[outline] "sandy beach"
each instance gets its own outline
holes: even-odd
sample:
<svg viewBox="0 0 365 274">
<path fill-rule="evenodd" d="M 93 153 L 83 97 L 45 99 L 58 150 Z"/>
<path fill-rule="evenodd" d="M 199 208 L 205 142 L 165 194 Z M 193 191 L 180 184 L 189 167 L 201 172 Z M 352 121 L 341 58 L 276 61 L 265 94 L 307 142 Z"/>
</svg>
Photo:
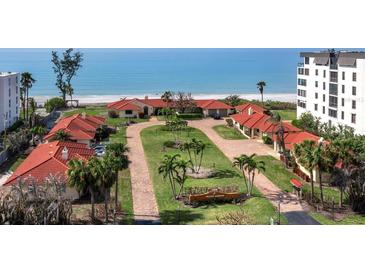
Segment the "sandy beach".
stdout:
<svg viewBox="0 0 365 274">
<path fill-rule="evenodd" d="M 119 100 L 122 98 L 139 98 L 141 99 L 147 96 L 150 98 L 160 98 L 160 95 L 153 94 L 139 95 L 135 95 L 122 94 L 118 95 L 74 95 L 73 100 L 79 100 L 79 103 L 83 105 L 88 104 L 95 104 L 108 103 Z M 264 94 L 264 100 L 274 100 L 286 102 L 296 102 L 296 95 L 293 91 L 293 93 L 268 93 Z M 222 99 L 232 94 L 197 94 L 191 93 L 195 99 Z M 244 93 L 240 94 L 236 93 L 242 97 L 240 98 L 252 100 L 254 99 L 261 100 L 260 93 Z M 33 96 L 38 104 L 43 104 L 49 99 L 56 96 Z"/>
</svg>

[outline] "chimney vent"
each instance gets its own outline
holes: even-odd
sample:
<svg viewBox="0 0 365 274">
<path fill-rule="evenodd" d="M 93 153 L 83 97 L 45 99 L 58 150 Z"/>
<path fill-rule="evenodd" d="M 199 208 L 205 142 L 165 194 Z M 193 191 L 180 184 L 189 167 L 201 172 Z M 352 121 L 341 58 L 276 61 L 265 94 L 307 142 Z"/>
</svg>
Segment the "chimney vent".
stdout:
<svg viewBox="0 0 365 274">
<path fill-rule="evenodd" d="M 145 100 L 148 100 L 149 99 L 147 94 L 145 97 Z"/>
<path fill-rule="evenodd" d="M 67 147 L 64 147 L 62 151 L 61 156 L 63 160 L 68 160 L 69 154 L 68 156 L 68 151 Z"/>
</svg>

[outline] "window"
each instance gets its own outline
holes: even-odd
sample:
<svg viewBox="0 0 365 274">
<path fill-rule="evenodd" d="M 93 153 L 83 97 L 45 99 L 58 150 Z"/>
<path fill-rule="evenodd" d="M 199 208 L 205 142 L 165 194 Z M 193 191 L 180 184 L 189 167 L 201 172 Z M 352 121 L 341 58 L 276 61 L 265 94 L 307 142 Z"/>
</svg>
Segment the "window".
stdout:
<svg viewBox="0 0 365 274">
<path fill-rule="evenodd" d="M 324 70 L 323 73 L 323 77 L 326 78 L 326 70 Z"/>
<path fill-rule="evenodd" d="M 354 100 L 352 100 L 352 109 L 356 109 L 356 101 Z"/>
<path fill-rule="evenodd" d="M 306 97 L 306 90 L 298 89 L 297 92 L 298 96 Z"/>
<path fill-rule="evenodd" d="M 315 69 L 315 75 L 318 76 L 318 69 Z"/>
<path fill-rule="evenodd" d="M 315 81 L 315 87 L 318 87 L 318 81 Z"/>
<path fill-rule="evenodd" d="M 18 105 L 18 95 L 16 98 L 16 105 Z"/>
<path fill-rule="evenodd" d="M 356 114 L 351 114 L 351 123 L 352 123 L 356 124 Z"/>
<path fill-rule="evenodd" d="M 345 93 L 345 85 L 342 85 L 342 93 Z"/>
<path fill-rule="evenodd" d="M 322 109 L 322 113 L 325 114 L 325 106 L 323 106 Z"/>
<path fill-rule="evenodd" d="M 330 117 L 337 118 L 337 111 L 332 109 L 329 109 L 329 113 L 328 114 Z"/>
<path fill-rule="evenodd" d="M 323 82 L 323 90 L 327 89 L 326 88 L 326 84 L 327 83 Z"/>
<path fill-rule="evenodd" d="M 309 64 L 309 57 L 305 57 L 305 64 Z"/>
<path fill-rule="evenodd" d="M 8 84 L 10 88 L 11 83 L 11 79 L 9 77 L 8 80 Z"/>
<path fill-rule="evenodd" d="M 9 109 L 11 106 L 11 100 L 9 98 Z"/>
<path fill-rule="evenodd" d="M 352 77 L 352 81 L 356 81 L 357 76 L 355 72 L 353 72 Z"/>
<path fill-rule="evenodd" d="M 333 95 L 337 95 L 338 93 L 338 88 L 337 84 L 330 83 L 329 86 L 329 93 Z"/>
<path fill-rule="evenodd" d="M 309 75 L 309 69 L 307 67 L 305 70 L 305 75 Z"/>
<path fill-rule="evenodd" d="M 345 72 L 342 72 L 342 80 L 345 80 Z"/>
<path fill-rule="evenodd" d="M 326 97 L 324 93 L 323 96 L 323 102 L 325 102 Z"/>
<path fill-rule="evenodd" d="M 9 95 L 9 99 L 11 96 L 11 91 L 10 87 L 8 91 Z"/>
<path fill-rule="evenodd" d="M 344 120 L 344 111 L 341 111 L 341 119 Z"/>
<path fill-rule="evenodd" d="M 315 95 L 315 99 L 318 99 L 318 93 L 316 91 Z"/>
<path fill-rule="evenodd" d="M 329 106 L 332 107 L 337 108 L 338 104 L 338 101 L 337 97 L 333 96 L 329 96 Z"/>
<path fill-rule="evenodd" d="M 338 76 L 337 72 L 332 72 L 331 70 L 330 75 L 330 82 L 335 82 L 336 84 L 338 80 L 337 76 Z"/>
<path fill-rule="evenodd" d="M 318 111 L 318 104 L 315 104 L 314 107 L 315 111 Z"/>
<path fill-rule="evenodd" d="M 307 102 L 300 100 L 299 99 L 297 104 L 299 107 L 306 108 L 306 103 Z"/>
<path fill-rule="evenodd" d="M 344 106 L 345 101 L 343 97 L 341 100 L 341 106 Z"/>
<path fill-rule="evenodd" d="M 298 78 L 298 85 L 306 86 L 306 79 L 302 79 Z"/>
<path fill-rule="evenodd" d="M 356 87 L 353 86 L 352 89 L 352 95 L 355 96 L 356 96 Z"/>
<path fill-rule="evenodd" d="M 125 110 L 125 114 L 128 115 L 134 114 L 133 113 L 133 111 L 131 110 Z"/>
</svg>

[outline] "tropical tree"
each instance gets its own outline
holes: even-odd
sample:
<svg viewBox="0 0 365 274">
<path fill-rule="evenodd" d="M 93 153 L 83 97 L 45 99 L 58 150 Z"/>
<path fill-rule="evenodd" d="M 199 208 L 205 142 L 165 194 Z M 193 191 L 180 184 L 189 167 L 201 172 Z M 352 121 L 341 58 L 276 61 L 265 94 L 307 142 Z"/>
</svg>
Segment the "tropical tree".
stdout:
<svg viewBox="0 0 365 274">
<path fill-rule="evenodd" d="M 186 110 L 195 108 L 196 106 L 196 104 L 191 94 L 192 93 L 177 92 L 179 93 L 174 94 L 174 100 L 173 98 L 174 103 L 174 107 L 180 112 L 184 114 Z"/>
<path fill-rule="evenodd" d="M 322 178 L 322 174 L 327 168 L 328 160 L 326 156 L 326 151 L 323 147 L 323 143 L 319 141 L 319 143 L 315 145 L 313 152 L 312 150 L 313 156 L 313 163 L 314 167 L 318 172 L 318 179 L 320 190 L 320 199 L 323 207 L 324 203 L 323 192 Z"/>
<path fill-rule="evenodd" d="M 247 189 L 247 195 L 250 197 L 252 194 L 254 183 L 255 177 L 257 173 L 262 173 L 260 172 L 265 171 L 265 164 L 263 161 L 254 159 L 258 156 L 256 154 L 252 154 L 249 156 L 243 154 L 238 157 L 235 157 L 234 160 L 233 165 L 239 167 L 243 174 L 243 175 Z M 245 172 L 247 175 L 247 180 L 246 177 Z"/>
<path fill-rule="evenodd" d="M 20 88 L 20 98 L 23 114 L 23 119 L 26 119 L 26 101 L 25 96 L 26 96 L 25 94 L 26 92 L 24 87 L 22 85 Z"/>
<path fill-rule="evenodd" d="M 65 141 L 71 140 L 70 139 L 70 135 L 66 132 L 63 130 L 58 130 L 53 137 L 52 140 Z"/>
<path fill-rule="evenodd" d="M 187 152 L 191 163 L 192 163 L 192 168 L 193 172 L 198 173 L 200 172 L 203 157 L 205 148 L 206 148 L 206 144 L 201 141 L 202 140 L 197 140 L 196 138 L 192 138 L 192 140 L 188 142 L 183 143 L 180 147 L 181 150 Z"/>
<path fill-rule="evenodd" d="M 261 102 L 263 106 L 264 103 L 263 99 L 264 87 L 266 86 L 266 82 L 262 81 L 260 81 L 256 84 L 257 86 L 257 87 L 261 95 Z"/>
<path fill-rule="evenodd" d="M 93 222 L 95 219 L 95 194 L 98 189 L 97 180 L 95 173 L 92 168 L 93 164 L 89 164 L 90 162 L 97 161 L 93 156 L 89 161 L 84 160 L 80 159 L 73 159 L 68 162 L 68 166 L 69 168 L 67 172 L 68 176 L 69 185 L 75 188 L 79 193 L 83 193 L 86 189 L 89 192 L 91 201 L 91 217 Z"/>
<path fill-rule="evenodd" d="M 29 121 L 29 109 L 28 111 L 29 105 L 29 91 L 32 87 L 33 85 L 36 81 L 37 80 L 33 79 L 32 74 L 28 72 L 23 72 L 21 75 L 21 79 L 20 84 L 21 82 L 21 88 L 24 92 L 25 93 L 24 96 L 26 103 L 26 114 L 25 119 L 28 123 Z"/>
<path fill-rule="evenodd" d="M 165 105 L 169 108 L 170 103 L 173 101 L 173 92 L 169 91 L 166 91 L 162 94 L 161 99 L 167 104 Z"/>
<path fill-rule="evenodd" d="M 121 143 L 111 143 L 113 144 L 108 144 L 106 148 L 106 155 L 103 157 L 108 157 L 108 160 L 111 167 L 112 175 L 115 177 L 113 181 L 115 181 L 115 209 L 117 209 L 118 203 L 118 182 L 119 184 L 118 175 L 118 171 L 120 170 L 127 169 L 129 164 L 128 156 L 126 154 L 129 150 L 127 146 L 125 144 Z"/>
<path fill-rule="evenodd" d="M 73 53 L 73 49 L 69 48 L 64 53 L 63 51 L 61 59 L 56 51 L 52 51 L 52 60 L 54 73 L 56 74 L 56 85 L 59 90 L 64 101 L 66 101 L 66 95 L 69 95 L 71 98 L 71 104 L 72 102 L 72 96 L 74 92 L 71 82 L 74 76 L 76 76 L 77 71 L 82 67 L 83 55 L 82 53 L 78 52 Z"/>
<path fill-rule="evenodd" d="M 313 153 L 315 149 L 316 145 L 314 141 L 312 140 L 305 140 L 305 141 L 299 144 L 295 144 L 294 146 L 295 146 L 294 152 L 296 157 L 298 161 L 303 167 L 307 169 L 310 174 L 311 188 L 311 199 L 313 202 L 314 194 L 314 179 L 313 172 L 316 167 L 317 163 L 317 160 L 315 154 Z"/>
<path fill-rule="evenodd" d="M 34 145 L 34 140 L 35 136 L 39 136 L 42 143 L 43 141 L 43 137 L 47 131 L 47 129 L 41 126 L 36 126 L 34 127 L 29 130 L 32 135 L 32 142 Z"/>
<path fill-rule="evenodd" d="M 230 95 L 226 97 L 223 101 L 227 104 L 234 107 L 240 105 L 243 100 L 241 99 L 239 95 Z"/>
<path fill-rule="evenodd" d="M 174 155 L 164 155 L 164 157 L 158 169 L 159 174 L 162 174 L 164 179 L 168 178 L 174 199 L 178 198 L 177 197 L 177 194 L 175 182 L 175 173 L 176 163 L 179 159 L 180 157 L 179 153 Z"/>
</svg>

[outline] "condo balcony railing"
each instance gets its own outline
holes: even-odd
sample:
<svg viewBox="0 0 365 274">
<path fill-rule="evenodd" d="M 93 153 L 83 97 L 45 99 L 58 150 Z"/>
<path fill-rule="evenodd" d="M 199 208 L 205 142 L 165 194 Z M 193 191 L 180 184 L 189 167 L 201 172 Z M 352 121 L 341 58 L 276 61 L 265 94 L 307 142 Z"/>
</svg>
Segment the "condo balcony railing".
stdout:
<svg viewBox="0 0 365 274">
<path fill-rule="evenodd" d="M 330 64 L 330 69 L 333 70 L 337 70 L 338 69 L 338 65 L 336 64 Z"/>
<path fill-rule="evenodd" d="M 332 82 L 337 83 L 338 82 L 338 78 L 336 77 L 330 77 L 330 82 Z"/>
</svg>

